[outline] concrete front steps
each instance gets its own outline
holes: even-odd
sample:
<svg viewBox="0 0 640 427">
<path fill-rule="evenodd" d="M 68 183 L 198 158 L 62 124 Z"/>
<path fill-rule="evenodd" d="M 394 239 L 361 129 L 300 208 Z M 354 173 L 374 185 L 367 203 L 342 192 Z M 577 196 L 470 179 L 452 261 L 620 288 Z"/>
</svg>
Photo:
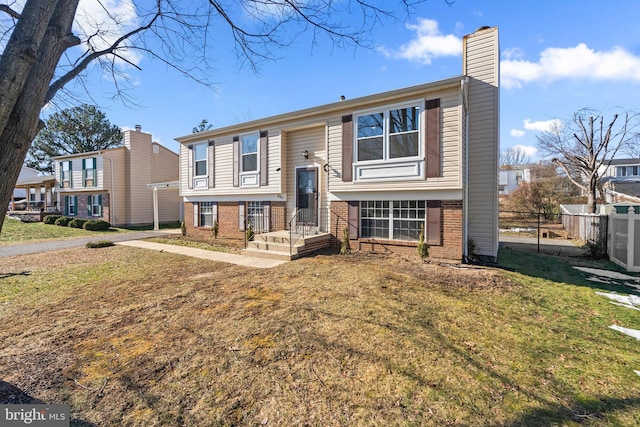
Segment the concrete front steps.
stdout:
<svg viewBox="0 0 640 427">
<path fill-rule="evenodd" d="M 256 234 L 253 241 L 247 243 L 247 248 L 242 251 L 242 254 L 250 256 L 287 261 L 297 259 L 317 250 L 323 248 L 330 246 L 332 242 L 332 235 L 328 233 L 311 234 L 303 236 L 295 234 L 292 235 L 286 230 L 268 233 Z M 290 243 L 293 239 L 293 244 Z"/>
</svg>

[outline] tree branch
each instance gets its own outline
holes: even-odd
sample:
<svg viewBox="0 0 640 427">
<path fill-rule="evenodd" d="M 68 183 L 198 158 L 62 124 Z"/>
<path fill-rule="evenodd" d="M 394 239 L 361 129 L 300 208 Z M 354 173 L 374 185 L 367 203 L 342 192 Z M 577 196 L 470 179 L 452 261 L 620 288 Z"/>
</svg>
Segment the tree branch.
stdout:
<svg viewBox="0 0 640 427">
<path fill-rule="evenodd" d="M 0 4 L 0 12 L 4 12 L 13 18 L 17 20 L 21 19 L 21 14 L 10 8 L 9 5 L 4 4 Z"/>
<path fill-rule="evenodd" d="M 159 2 L 158 4 L 158 8 L 152 19 L 145 25 L 137 28 L 120 37 L 109 47 L 100 51 L 96 51 L 86 56 L 73 68 L 51 84 L 44 100 L 44 105 L 46 105 L 55 95 L 59 90 L 85 70 L 91 62 L 105 55 L 113 54 L 118 48 L 121 43 L 139 33 L 149 29 L 162 14 Z"/>
</svg>

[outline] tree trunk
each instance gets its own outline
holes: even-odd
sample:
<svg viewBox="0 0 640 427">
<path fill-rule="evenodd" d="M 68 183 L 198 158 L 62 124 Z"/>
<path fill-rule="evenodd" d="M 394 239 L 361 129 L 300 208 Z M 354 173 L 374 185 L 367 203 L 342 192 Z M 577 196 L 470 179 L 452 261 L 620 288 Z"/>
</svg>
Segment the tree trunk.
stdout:
<svg viewBox="0 0 640 427">
<path fill-rule="evenodd" d="M 39 39 L 33 34 L 35 29 L 18 23 L 11 38 L 17 42 L 31 41 L 29 52 L 36 51 L 35 58 L 27 67 L 23 67 L 22 71 L 27 77 L 19 89 L 17 95 L 3 97 L 3 104 L 0 110 L 0 122 L 5 124 L 0 130 L 0 230 L 1 230 L 14 187 L 30 145 L 40 128 L 42 123 L 39 118 L 46 94 L 60 58 L 67 48 L 78 43 L 78 39 L 71 34 L 71 28 L 79 0 L 58 0 L 57 2 L 44 0 L 29 0 L 23 10 L 23 20 L 27 11 L 37 11 L 39 19 L 47 21 L 45 34 Z M 20 50 L 13 49 L 2 53 L 2 63 L 20 60 L 10 55 L 22 55 Z M 5 80 L 13 78 L 11 73 L 2 73 L 0 77 L 0 87 L 10 86 Z M 44 8 L 43 4 L 55 3 L 55 7 Z"/>
<path fill-rule="evenodd" d="M 587 204 L 587 213 L 593 214 L 596 213 L 597 188 L 597 176 L 592 176 L 589 182 Z"/>
</svg>

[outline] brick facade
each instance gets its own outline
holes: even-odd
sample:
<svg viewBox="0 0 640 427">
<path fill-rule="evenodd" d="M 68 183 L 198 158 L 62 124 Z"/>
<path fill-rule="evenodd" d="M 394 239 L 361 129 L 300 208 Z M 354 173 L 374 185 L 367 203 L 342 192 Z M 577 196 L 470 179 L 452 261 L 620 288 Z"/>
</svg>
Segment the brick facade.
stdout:
<svg viewBox="0 0 640 427">
<path fill-rule="evenodd" d="M 67 193 L 61 197 L 60 213 L 66 214 L 65 209 L 65 203 L 64 196 L 73 197 L 77 197 L 76 215 L 71 215 L 74 217 L 88 219 L 100 219 L 111 223 L 110 210 L 110 201 L 108 193 L 93 193 L 89 194 L 85 193 Z M 102 196 L 101 205 L 101 216 L 93 216 L 88 213 L 88 196 Z"/>
<path fill-rule="evenodd" d="M 429 257 L 460 260 L 463 256 L 462 239 L 462 201 L 442 201 L 441 208 L 441 245 L 429 245 Z M 350 235 L 352 249 L 367 251 L 386 252 L 390 251 L 405 254 L 415 254 L 417 242 L 394 241 L 377 239 L 369 239 L 355 238 Z M 339 243 L 342 239 L 344 230 L 348 223 L 348 202 L 334 201 L 331 205 L 331 232 Z M 359 228 L 359 223 L 351 224 Z"/>
<path fill-rule="evenodd" d="M 219 229 L 218 237 L 244 239 L 244 232 L 240 229 L 239 222 L 239 215 L 238 202 L 217 202 L 217 218 Z M 285 202 L 271 202 L 270 206 L 270 227 L 271 231 L 285 230 L 286 222 L 286 211 Z M 194 203 L 184 202 L 184 218 L 187 234 L 196 235 L 210 235 L 212 231 L 211 227 L 194 227 L 193 209 Z"/>
</svg>

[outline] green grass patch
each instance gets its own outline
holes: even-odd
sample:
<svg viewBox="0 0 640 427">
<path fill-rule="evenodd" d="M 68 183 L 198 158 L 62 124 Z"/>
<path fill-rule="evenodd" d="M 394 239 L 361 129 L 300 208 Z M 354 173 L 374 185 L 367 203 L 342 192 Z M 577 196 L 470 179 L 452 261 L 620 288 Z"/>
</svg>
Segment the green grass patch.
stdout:
<svg viewBox="0 0 640 427">
<path fill-rule="evenodd" d="M 374 255 L 314 256 L 267 270 L 247 268 L 161 252 L 118 246 L 97 251 L 74 249 L 52 258 L 46 253 L 4 259 L 0 272 L 0 366 L 4 382 L 15 384 L 42 401 L 70 404 L 75 417 L 97 425 L 286 425 L 310 423 L 314 425 L 505 425 L 514 426 L 579 425 L 640 425 L 640 400 L 638 393 L 640 362 L 639 342 L 608 328 L 611 323 L 640 330 L 638 312 L 613 305 L 593 291 L 604 288 L 573 265 L 602 268 L 610 265 L 501 250 L 500 261 L 514 271 L 418 262 L 418 256 Z M 613 281 L 605 285 L 625 291 Z"/>
<path fill-rule="evenodd" d="M 223 245 L 185 239 L 178 236 L 173 236 L 171 237 L 155 237 L 144 239 L 147 241 L 158 243 L 169 244 L 179 246 L 196 248 L 219 252 L 232 252 L 233 250 L 228 246 Z"/>
<path fill-rule="evenodd" d="M 93 232 L 70 227 L 47 224 L 40 222 L 25 223 L 18 220 L 6 217 L 4 221 L 3 227 L 0 233 L 0 246 L 7 245 L 11 245 L 44 241 L 67 239 L 97 235 L 108 233 L 118 233 L 124 230 L 114 228 L 101 232 Z"/>
</svg>

